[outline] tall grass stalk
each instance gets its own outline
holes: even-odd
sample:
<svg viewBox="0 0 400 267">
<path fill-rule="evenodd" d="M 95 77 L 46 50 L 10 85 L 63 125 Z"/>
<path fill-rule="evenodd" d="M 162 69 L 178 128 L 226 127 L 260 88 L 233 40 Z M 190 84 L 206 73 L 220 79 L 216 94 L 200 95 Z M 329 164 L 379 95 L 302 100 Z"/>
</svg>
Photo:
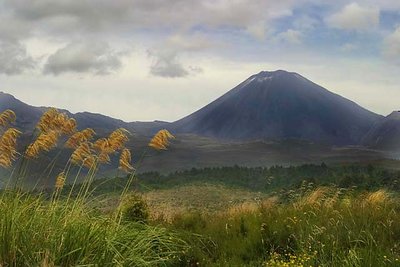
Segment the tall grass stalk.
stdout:
<svg viewBox="0 0 400 267">
<path fill-rule="evenodd" d="M 156 266 L 176 262 L 179 256 L 187 247 L 186 243 L 164 228 L 145 225 L 121 220 L 119 207 L 115 212 L 116 216 L 109 216 L 101 213 L 88 204 L 90 200 L 90 189 L 99 169 L 100 163 L 109 163 L 111 154 L 120 153 L 120 167 L 131 174 L 120 197 L 121 202 L 129 189 L 135 175 L 134 169 L 131 165 L 131 153 L 124 145 L 128 140 L 127 131 L 121 128 L 111 133 L 108 138 L 102 138 L 93 143 L 89 141 L 95 133 L 92 129 L 86 129 L 80 132 L 76 131 L 76 122 L 63 113 L 59 113 L 56 109 L 50 109 L 44 113 L 36 127 L 38 133 L 35 140 L 27 146 L 21 156 L 16 174 L 14 189 L 5 188 L 0 193 L 0 266 Z M 58 145 L 59 138 L 64 135 L 70 137 L 64 145 L 75 150 L 54 183 L 54 189 L 50 197 L 45 192 L 31 193 L 23 190 L 24 177 L 29 174 L 28 165 L 30 160 L 39 158 L 41 153 L 50 151 Z M 0 166 L 9 168 L 16 157 L 16 137 L 21 133 L 13 128 L 0 138 Z M 62 198 L 62 191 L 73 163 L 79 168 L 66 199 Z M 15 121 L 16 115 L 11 111 L 6 111 L 0 114 L 0 128 L 7 126 L 8 121 Z M 60 152 L 54 158 L 43 171 L 52 174 Z M 162 136 L 157 139 L 164 150 L 167 144 L 166 132 L 161 131 Z M 78 183 L 83 167 L 88 169 L 80 186 Z M 79 185 L 77 197 L 71 196 Z"/>
</svg>

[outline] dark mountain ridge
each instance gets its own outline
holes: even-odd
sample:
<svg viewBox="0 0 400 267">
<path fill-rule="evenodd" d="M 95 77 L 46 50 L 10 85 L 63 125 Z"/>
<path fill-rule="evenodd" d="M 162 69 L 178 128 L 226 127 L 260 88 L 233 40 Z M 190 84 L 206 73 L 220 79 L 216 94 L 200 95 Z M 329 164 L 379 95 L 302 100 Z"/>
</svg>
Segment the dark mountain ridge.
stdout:
<svg viewBox="0 0 400 267">
<path fill-rule="evenodd" d="M 127 122 L 97 113 L 85 112 L 72 113 L 67 110 L 59 109 L 72 117 L 76 119 L 79 129 L 92 128 L 101 136 L 107 134 L 116 129 L 122 127 L 127 129 L 134 133 L 144 135 L 153 133 L 164 125 L 169 123 L 160 121 L 148 122 Z M 39 120 L 43 113 L 49 107 L 37 107 L 29 105 L 17 99 L 13 96 L 4 92 L 0 92 L 0 112 L 9 109 L 13 110 L 17 116 L 17 120 L 15 125 L 25 133 L 30 133 L 34 129 L 36 124 Z"/>
</svg>

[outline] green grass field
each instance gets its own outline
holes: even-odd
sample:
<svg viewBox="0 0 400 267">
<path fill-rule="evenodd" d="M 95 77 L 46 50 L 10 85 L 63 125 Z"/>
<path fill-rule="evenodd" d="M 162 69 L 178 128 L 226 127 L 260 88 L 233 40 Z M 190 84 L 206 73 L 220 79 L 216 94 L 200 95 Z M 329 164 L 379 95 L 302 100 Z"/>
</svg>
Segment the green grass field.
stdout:
<svg viewBox="0 0 400 267">
<path fill-rule="evenodd" d="M 277 196 L 264 196 L 259 194 L 216 186 L 194 185 L 192 186 L 146 193 L 143 197 L 150 200 L 150 209 L 157 215 L 160 210 L 168 212 L 169 216 L 155 216 L 152 223 L 157 225 L 161 224 L 174 231 L 180 232 L 191 246 L 191 250 L 184 257 L 181 266 L 347 266 L 400 266 L 400 202 L 397 194 L 382 190 L 371 192 L 358 192 L 330 187 L 320 187 L 308 190 L 304 189 L 300 192 L 292 192 L 294 196 L 290 201 L 284 200 Z M 179 196 L 181 205 L 169 206 L 165 210 L 165 203 L 176 202 L 178 193 L 188 188 L 188 193 Z M 164 201 L 153 201 L 161 197 Z M 222 197 L 215 192 L 221 192 Z"/>
<path fill-rule="evenodd" d="M 335 186 L 315 186 L 305 183 L 298 187 L 273 193 L 259 192 L 253 190 L 226 185 L 201 182 L 195 182 L 161 189 L 150 190 L 139 193 L 146 202 L 149 213 L 148 224 L 154 227 L 162 227 L 177 234 L 188 245 L 188 249 L 179 255 L 179 261 L 172 264 L 172 266 L 384 266 L 400 266 L 400 197 L 397 192 L 384 189 L 375 189 L 371 190 L 351 188 L 342 188 Z M 99 206 L 108 208 L 104 213 L 109 213 L 118 201 L 114 195 L 100 197 Z"/>
<path fill-rule="evenodd" d="M 119 192 L 110 192 L 82 199 L 61 196 L 55 200 L 44 194 L 3 191 L 0 196 L 0 266 L 361 266 L 400 266 L 400 198 L 397 192 L 387 189 L 371 189 L 341 188 L 337 186 L 318 186 L 308 183 L 274 192 L 258 191 L 243 187 L 198 181 L 170 187 L 132 192 L 141 202 L 131 202 L 133 212 L 131 217 L 119 216 Z"/>
</svg>

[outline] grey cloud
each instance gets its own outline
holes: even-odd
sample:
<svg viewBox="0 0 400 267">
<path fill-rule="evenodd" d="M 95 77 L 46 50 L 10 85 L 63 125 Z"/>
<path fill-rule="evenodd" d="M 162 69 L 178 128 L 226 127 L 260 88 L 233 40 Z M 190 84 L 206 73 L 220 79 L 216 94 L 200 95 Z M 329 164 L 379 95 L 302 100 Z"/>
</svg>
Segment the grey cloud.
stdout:
<svg viewBox="0 0 400 267">
<path fill-rule="evenodd" d="M 308 3 L 320 6 L 321 0 L 237 0 L 233 1 L 221 0 L 85 0 L 78 1 L 64 0 L 1 0 L 0 18 L 4 21 L 0 27 L 0 37 L 16 41 L 25 40 L 33 36 L 48 37 L 60 42 L 69 42 L 74 39 L 93 38 L 109 38 L 123 42 L 132 37 L 137 29 L 147 29 L 146 35 L 151 37 L 161 32 L 189 32 L 197 26 L 235 30 L 246 31 L 256 38 L 262 40 L 266 39 L 273 30 L 271 26 L 271 20 L 291 15 L 294 9 Z M 58 74 L 66 71 L 75 72 L 110 73 L 119 67 L 121 63 L 118 55 L 112 52 L 99 51 L 95 53 L 89 49 L 79 48 L 65 47 L 49 58 L 44 71 L 48 73 Z M 360 28 L 364 29 L 376 24 L 377 17 L 375 8 L 366 8 L 356 3 L 366 2 L 371 3 L 375 0 L 355 0 L 353 5 L 326 20 L 329 25 L 343 29 Z M 174 47 L 175 57 L 166 58 L 158 56 L 159 62 L 154 63 L 151 72 L 162 73 L 161 66 L 170 64 L 175 70 L 176 77 L 188 75 L 184 72 L 192 73 L 186 67 L 182 66 L 177 58 L 182 52 L 189 53 L 196 53 L 203 49 L 207 49 L 210 44 L 200 38 L 188 42 L 185 36 L 185 40 L 177 38 L 167 41 L 169 47 Z M 306 17 L 290 30 L 281 34 L 278 39 L 294 43 L 301 43 L 304 32 L 314 27 L 316 22 Z M 398 0 L 382 0 L 376 5 L 383 8 L 400 8 Z M 339 0 L 323 4 L 336 8 L 349 3 L 344 0 Z M 75 55 L 80 53 L 84 55 L 84 59 L 80 60 Z M 67 54 L 73 58 L 67 59 Z M 97 55 L 104 55 L 101 59 Z"/>
<path fill-rule="evenodd" d="M 228 26 L 239 28 L 247 31 L 260 39 L 264 38 L 270 21 L 277 18 L 292 15 L 292 10 L 305 4 L 310 3 L 315 5 L 322 4 L 317 0 L 237 0 L 233 1 L 219 0 L 118 0 L 111 1 L 105 0 L 86 0 L 82 1 L 60 0 L 3 0 L 2 12 L 13 14 L 19 21 L 24 21 L 36 30 L 48 31 L 61 35 L 66 34 L 107 32 L 113 34 L 124 32 L 129 32 L 135 29 L 153 27 L 186 30 L 198 25 L 202 25 L 211 27 Z M 376 22 L 376 9 L 368 6 L 377 6 L 382 8 L 400 8 L 399 0 L 384 0 L 380 1 L 372 0 L 356 0 L 351 4 L 347 6 L 340 12 L 331 16 L 327 22 L 335 27 L 346 28 L 365 28 Z M 323 4 L 335 8 L 350 1 L 339 0 Z M 309 20 L 304 22 L 306 27 L 312 26 L 313 22 Z M 364 5 L 360 6 L 358 2 Z"/>
<path fill-rule="evenodd" d="M 179 56 L 183 53 L 198 53 L 204 51 L 204 50 L 217 45 L 211 42 L 204 36 L 198 34 L 192 35 L 184 35 L 176 34 L 168 38 L 161 44 L 157 46 L 148 52 L 149 57 L 153 59 L 153 62 L 150 69 L 150 73 L 155 76 L 170 78 L 178 78 L 198 74 L 203 72 L 202 68 L 198 66 L 191 66 L 185 67 L 179 60 Z"/>
<path fill-rule="evenodd" d="M 204 72 L 203 68 L 202 68 L 198 66 L 189 66 L 188 68 L 192 73 L 199 74 Z"/>
<path fill-rule="evenodd" d="M 20 74 L 35 67 L 35 62 L 33 58 L 28 55 L 26 50 L 24 46 L 17 42 L 0 41 L 0 73 L 8 75 L 13 75 Z"/>
<path fill-rule="evenodd" d="M 15 18 L 9 14 L 5 14 L 0 11 L 0 73 L 10 75 L 20 74 L 28 70 L 33 69 L 36 65 L 35 61 L 28 53 L 25 46 L 21 43 L 21 39 L 24 39 L 30 37 L 30 28 L 29 24 L 23 22 Z"/>
<path fill-rule="evenodd" d="M 80 25 L 79 29 L 103 31 L 109 29 L 114 31 L 116 26 L 120 26 L 119 31 L 129 30 L 133 27 L 178 27 L 182 29 L 197 25 L 222 26 L 232 26 L 246 29 L 255 25 L 259 25 L 261 21 L 265 21 L 278 17 L 290 15 L 293 7 L 313 0 L 284 0 L 280 1 L 270 0 L 236 1 L 214 0 L 151 0 L 118 0 L 114 1 L 98 0 L 75 1 L 65 0 L 38 0 L 34 1 L 28 0 L 3 0 L 5 8 L 11 12 L 17 17 L 30 23 L 37 23 L 44 27 L 50 27 L 46 20 L 57 18 L 59 23 L 53 27 L 61 25 Z M 69 23 L 60 23 L 63 19 Z M 257 30 L 257 35 L 262 34 Z"/>
<path fill-rule="evenodd" d="M 150 50 L 149 55 L 155 59 L 150 69 L 150 73 L 155 76 L 163 77 L 168 78 L 175 78 L 188 76 L 189 72 L 178 60 L 177 53 L 168 51 L 160 52 L 151 52 Z"/>
<path fill-rule="evenodd" d="M 1 14 L 1 10 L 0 12 L 0 40 L 12 42 L 18 42 L 18 40 L 22 38 L 26 38 L 30 37 L 30 34 L 31 28 L 29 24 L 22 21 L 9 15 L 10 14 Z"/>
<path fill-rule="evenodd" d="M 14 12 L 19 17 L 26 20 L 31 21 L 39 20 L 51 17 L 60 16 L 67 16 L 82 17 L 87 16 L 88 20 L 100 19 L 102 17 L 107 20 L 110 17 L 122 17 L 120 15 L 129 11 L 128 7 L 131 6 L 130 1 L 102 1 L 93 0 L 81 1 L 59 0 L 55 1 L 51 0 L 38 0 L 34 1 L 26 0 L 4 0 L 4 6 Z"/>
<path fill-rule="evenodd" d="M 101 42 L 74 42 L 76 43 L 71 43 L 59 50 L 48 58 L 44 68 L 44 73 L 57 75 L 65 72 L 82 73 L 91 73 L 101 75 L 109 74 L 119 69 L 122 64 L 120 58 L 122 54 L 114 51 L 105 43 Z"/>
<path fill-rule="evenodd" d="M 50 37 L 60 42 L 70 42 L 70 40 L 88 38 L 114 38 L 120 41 L 127 37 L 132 36 L 136 29 L 168 29 L 177 32 L 188 32 L 196 26 L 216 27 L 227 26 L 242 31 L 247 31 L 257 38 L 261 39 L 265 37 L 266 26 L 269 20 L 279 17 L 290 15 L 294 7 L 313 0 L 256 0 L 252 1 L 200 0 L 117 0 L 113 1 L 103 0 L 85 0 L 81 1 L 61 0 L 2 0 L 2 8 L 0 12 L 0 17 L 7 15 L 12 19 L 18 22 L 16 29 L 10 30 L 6 27 L 0 27 L 0 35 L 18 33 L 13 38 L 20 41 L 35 36 Z M 91 47 L 80 44 L 70 44 L 49 57 L 44 68 L 44 73 L 51 73 L 56 75 L 65 72 L 89 72 L 99 74 L 109 73 L 120 67 L 121 63 L 119 57 L 109 49 L 102 46 Z M 189 40 L 177 37 L 167 41 L 169 47 L 174 47 L 175 56 L 157 56 L 158 60 L 152 65 L 151 74 L 167 77 L 181 77 L 194 72 L 181 65 L 176 57 L 183 51 L 193 53 L 207 48 L 210 44 L 198 37 L 193 37 Z M 164 72 L 166 66 L 172 69 Z"/>
</svg>

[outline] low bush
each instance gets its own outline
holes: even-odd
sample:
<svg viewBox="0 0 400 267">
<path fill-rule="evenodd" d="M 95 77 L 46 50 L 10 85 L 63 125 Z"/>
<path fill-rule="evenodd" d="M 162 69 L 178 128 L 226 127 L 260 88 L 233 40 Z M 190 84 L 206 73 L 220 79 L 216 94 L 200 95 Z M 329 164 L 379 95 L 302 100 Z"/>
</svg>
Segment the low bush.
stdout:
<svg viewBox="0 0 400 267">
<path fill-rule="evenodd" d="M 139 222 L 146 223 L 149 217 L 149 212 L 148 207 L 146 203 L 142 197 L 138 194 L 134 193 L 132 193 L 128 195 L 123 199 L 121 210 L 121 214 L 124 221 Z"/>
</svg>

